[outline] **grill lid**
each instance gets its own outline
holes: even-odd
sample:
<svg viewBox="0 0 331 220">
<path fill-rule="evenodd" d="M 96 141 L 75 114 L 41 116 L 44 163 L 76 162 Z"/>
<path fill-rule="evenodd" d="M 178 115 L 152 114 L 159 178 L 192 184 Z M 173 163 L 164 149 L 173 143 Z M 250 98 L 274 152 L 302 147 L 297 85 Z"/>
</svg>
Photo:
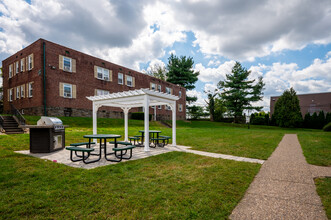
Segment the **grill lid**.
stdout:
<svg viewBox="0 0 331 220">
<path fill-rule="evenodd" d="M 37 125 L 54 125 L 52 126 L 59 125 L 63 125 L 62 121 L 58 118 L 52 117 L 41 116 L 41 118 L 42 119 L 38 120 Z"/>
</svg>

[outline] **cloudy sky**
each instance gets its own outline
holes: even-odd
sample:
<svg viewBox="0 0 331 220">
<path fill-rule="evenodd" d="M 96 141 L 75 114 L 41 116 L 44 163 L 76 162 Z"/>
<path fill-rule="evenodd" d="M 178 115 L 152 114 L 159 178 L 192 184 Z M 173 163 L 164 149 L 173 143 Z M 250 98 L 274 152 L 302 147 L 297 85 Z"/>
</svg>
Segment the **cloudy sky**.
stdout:
<svg viewBox="0 0 331 220">
<path fill-rule="evenodd" d="M 194 67 L 200 74 L 195 90 L 188 93 L 199 96 L 198 104 L 204 104 L 204 90 L 210 90 L 231 71 L 235 61 L 241 62 L 243 66 L 252 71 L 251 77 L 263 76 L 266 86 L 264 92 L 264 100 L 257 104 L 265 106 L 265 110 L 269 110 L 269 96 L 280 95 L 284 90 L 293 87 L 299 94 L 325 92 L 331 92 L 331 0 L 226 0 L 164 0 L 160 1 L 154 0 L 44 0 L 0 0 L 0 61 L 40 38 L 46 39 L 69 47 L 139 71 L 146 71 L 152 65 L 157 63 L 161 65 L 166 64 L 171 53 L 193 57 L 195 62 Z"/>
</svg>

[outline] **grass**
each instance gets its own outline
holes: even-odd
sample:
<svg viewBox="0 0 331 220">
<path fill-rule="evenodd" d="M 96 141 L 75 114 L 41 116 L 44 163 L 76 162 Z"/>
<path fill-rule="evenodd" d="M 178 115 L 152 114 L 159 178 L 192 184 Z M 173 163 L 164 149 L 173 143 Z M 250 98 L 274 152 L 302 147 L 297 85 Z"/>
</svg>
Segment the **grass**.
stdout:
<svg viewBox="0 0 331 220">
<path fill-rule="evenodd" d="M 314 180 L 317 188 L 317 191 L 319 195 L 321 198 L 324 208 L 324 209 L 326 212 L 328 219 L 331 219 L 331 182 L 331 178 L 319 178 Z"/>
<path fill-rule="evenodd" d="M 30 218 L 86 218 L 143 219 L 147 218 L 168 219 L 226 219 L 243 196 L 249 185 L 259 170 L 260 165 L 212 158 L 178 152 L 173 152 L 152 157 L 89 170 L 78 169 L 44 160 L 14 153 L 15 150 L 29 149 L 29 134 L 0 136 L 0 216 L 5 219 Z M 329 140 L 331 134 L 313 130 L 293 129 L 282 129 L 274 127 L 260 126 L 253 126 L 248 130 L 246 126 L 229 124 L 193 121 L 189 122 L 177 121 L 177 144 L 191 146 L 195 149 L 213 152 L 263 159 L 267 159 L 275 149 L 285 133 L 297 133 L 304 150 L 305 156 L 312 158 L 313 163 L 330 165 L 331 161 L 329 155 L 325 155 L 330 149 Z M 68 118 L 64 117 L 60 119 L 71 127 L 66 129 L 66 145 L 75 142 L 85 141 L 83 135 L 92 133 L 92 120 L 88 118 Z M 111 133 L 124 135 L 123 120 L 119 119 L 98 119 L 98 133 Z M 129 135 L 138 134 L 138 130 L 143 129 L 143 121 L 129 120 Z M 163 135 L 171 135 L 172 130 L 152 121 L 150 129 L 161 130 Z M 41 117 L 27 116 L 28 124 L 34 124 Z M 331 195 L 330 191 L 325 191 L 327 196 Z"/>
<path fill-rule="evenodd" d="M 303 152 L 305 156 L 308 163 L 316 165 L 325 166 L 331 166 L 331 132 L 319 132 L 309 133 L 307 132 L 303 133 L 303 132 L 298 134 L 298 137 L 303 150 Z"/>
</svg>

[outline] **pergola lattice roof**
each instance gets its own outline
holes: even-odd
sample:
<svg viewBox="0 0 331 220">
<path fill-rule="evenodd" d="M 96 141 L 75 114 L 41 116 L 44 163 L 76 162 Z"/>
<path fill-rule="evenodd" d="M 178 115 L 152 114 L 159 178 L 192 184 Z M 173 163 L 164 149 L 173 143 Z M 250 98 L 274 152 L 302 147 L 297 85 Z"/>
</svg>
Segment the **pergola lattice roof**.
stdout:
<svg viewBox="0 0 331 220">
<path fill-rule="evenodd" d="M 163 105 L 172 103 L 173 101 L 177 101 L 180 97 L 173 95 L 148 89 L 139 89 L 137 90 L 133 90 L 115 93 L 112 93 L 107 95 L 91 96 L 86 98 L 97 104 L 104 106 L 121 107 L 121 108 L 126 107 L 130 108 L 135 107 L 144 107 L 144 96 L 149 94 L 149 106 Z"/>
</svg>

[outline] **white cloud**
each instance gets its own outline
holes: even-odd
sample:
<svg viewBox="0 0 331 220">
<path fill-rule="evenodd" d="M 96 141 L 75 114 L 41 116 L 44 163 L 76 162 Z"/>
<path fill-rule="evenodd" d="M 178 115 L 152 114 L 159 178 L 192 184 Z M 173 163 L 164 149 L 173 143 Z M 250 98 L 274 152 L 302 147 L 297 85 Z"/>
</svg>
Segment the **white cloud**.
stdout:
<svg viewBox="0 0 331 220">
<path fill-rule="evenodd" d="M 172 54 L 176 55 L 176 51 L 175 50 L 171 50 L 167 53 L 170 55 Z"/>
<path fill-rule="evenodd" d="M 195 90 L 190 90 L 186 92 L 186 95 L 189 96 L 193 96 L 197 97 L 197 101 L 191 104 L 192 105 L 204 106 L 206 105 L 205 101 L 206 97 L 206 94 L 202 92 Z"/>
<path fill-rule="evenodd" d="M 250 1 L 232 0 L 224 0 L 222 1 L 182 1 L 172 4 L 173 11 L 176 11 L 177 18 L 179 23 L 183 24 L 194 32 L 196 39 L 195 44 L 200 46 L 200 50 L 204 53 L 209 54 L 216 54 L 224 56 L 230 59 L 254 61 L 255 57 L 261 57 L 266 56 L 273 52 L 277 52 L 286 49 L 296 50 L 301 49 L 310 43 L 323 44 L 331 43 L 331 15 L 330 11 L 331 5 L 329 0 L 322 0 L 317 3 L 312 0 L 307 0 L 303 1 L 299 0 L 282 0 L 278 1 L 270 0 L 261 1 L 257 0 Z"/>
<path fill-rule="evenodd" d="M 231 73 L 232 67 L 234 66 L 235 62 L 235 61 L 231 60 L 233 61 L 227 61 L 220 65 L 216 68 L 208 68 L 204 67 L 201 63 L 196 64 L 195 67 L 195 71 L 199 71 L 200 72 L 199 79 L 200 80 L 203 82 L 212 82 L 215 84 L 217 84 L 220 80 L 224 80 L 226 74 Z"/>
</svg>

